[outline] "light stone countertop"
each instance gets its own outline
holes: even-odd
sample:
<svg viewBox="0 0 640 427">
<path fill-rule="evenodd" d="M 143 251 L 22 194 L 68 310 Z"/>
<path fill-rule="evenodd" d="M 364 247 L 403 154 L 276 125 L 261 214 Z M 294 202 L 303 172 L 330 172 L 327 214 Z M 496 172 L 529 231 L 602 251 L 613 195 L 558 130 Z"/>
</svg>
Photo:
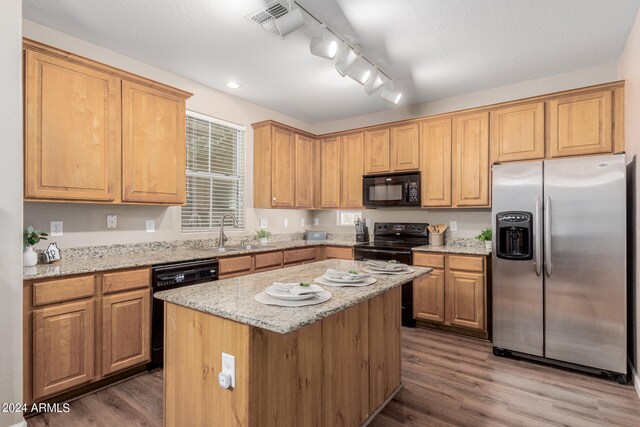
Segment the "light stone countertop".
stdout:
<svg viewBox="0 0 640 427">
<path fill-rule="evenodd" d="M 348 270 L 365 264 L 361 262 L 340 260 L 328 260 L 314 263 L 280 269 L 234 278 L 194 285 L 155 293 L 155 298 L 245 324 L 283 334 L 289 333 L 389 290 L 395 287 L 429 273 L 431 268 L 413 267 L 416 272 L 404 275 L 371 275 L 378 280 L 373 285 L 362 287 L 323 287 L 332 293 L 332 298 L 327 302 L 315 305 L 300 307 L 287 307 L 264 305 L 254 300 L 254 295 L 276 282 L 311 282 L 316 277 L 323 275 L 328 268 Z"/>
<path fill-rule="evenodd" d="M 339 246 L 352 247 L 356 241 L 342 240 L 326 240 L 316 241 L 295 240 L 283 242 L 275 242 L 263 247 L 247 250 L 238 250 L 219 252 L 217 248 L 188 248 L 184 247 L 170 248 L 160 248 L 142 252 L 122 253 L 111 255 L 91 255 L 84 257 L 64 259 L 52 264 L 40 264 L 35 267 L 23 267 L 23 280 L 30 280 L 106 271 L 148 266 L 177 262 L 213 258 L 219 258 L 257 253 L 314 246 Z"/>
<path fill-rule="evenodd" d="M 449 254 L 460 254 L 473 255 L 486 256 L 491 255 L 492 251 L 491 249 L 487 249 L 483 246 L 470 246 L 448 245 L 440 246 L 426 245 L 413 248 L 413 251 L 418 252 L 446 253 Z"/>
</svg>

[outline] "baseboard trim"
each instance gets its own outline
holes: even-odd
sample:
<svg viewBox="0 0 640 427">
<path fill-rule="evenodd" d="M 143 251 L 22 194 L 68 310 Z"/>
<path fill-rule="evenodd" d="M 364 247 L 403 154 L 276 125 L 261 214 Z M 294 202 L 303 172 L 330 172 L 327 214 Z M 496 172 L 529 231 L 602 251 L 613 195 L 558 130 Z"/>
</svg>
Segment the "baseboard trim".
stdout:
<svg viewBox="0 0 640 427">
<path fill-rule="evenodd" d="M 640 398 L 640 377 L 634 367 L 630 359 L 629 358 L 628 362 L 631 372 L 632 378 L 636 392 L 639 398 Z"/>
</svg>

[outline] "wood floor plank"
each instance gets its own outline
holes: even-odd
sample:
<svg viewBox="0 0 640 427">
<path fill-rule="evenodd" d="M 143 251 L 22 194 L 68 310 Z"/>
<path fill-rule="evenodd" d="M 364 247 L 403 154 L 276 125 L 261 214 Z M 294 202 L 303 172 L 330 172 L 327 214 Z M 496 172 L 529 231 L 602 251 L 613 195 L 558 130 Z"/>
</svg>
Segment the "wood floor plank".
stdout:
<svg viewBox="0 0 640 427">
<path fill-rule="evenodd" d="M 640 426 L 640 401 L 632 384 L 620 385 L 608 379 L 525 360 L 494 357 L 490 342 L 421 328 L 413 329 L 402 328 L 402 343 L 403 382 L 405 386 L 371 423 L 372 427 L 425 426 L 502 426 L 574 426 L 579 427 L 602 426 Z M 27 420 L 29 427 L 141 426 L 162 427 L 162 370 L 156 370 L 71 402 L 71 413 L 40 414 Z"/>
</svg>

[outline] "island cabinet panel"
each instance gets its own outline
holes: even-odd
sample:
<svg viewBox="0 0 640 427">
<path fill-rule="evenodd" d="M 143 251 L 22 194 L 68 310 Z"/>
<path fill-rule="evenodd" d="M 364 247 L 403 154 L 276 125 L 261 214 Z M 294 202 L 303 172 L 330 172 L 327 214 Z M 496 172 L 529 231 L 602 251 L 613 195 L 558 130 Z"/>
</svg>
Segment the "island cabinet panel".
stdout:
<svg viewBox="0 0 640 427">
<path fill-rule="evenodd" d="M 68 303 L 36 310 L 33 313 L 33 399 L 38 400 L 67 390 L 92 381 L 94 377 L 94 299 L 80 302 Z"/>
<path fill-rule="evenodd" d="M 490 139 L 492 163 L 522 160 L 545 159 L 545 125 L 544 102 L 537 102 L 527 104 L 500 108 L 490 111 L 491 130 Z"/>
<path fill-rule="evenodd" d="M 487 112 L 460 115 L 453 118 L 453 126 L 452 173 L 453 199 L 453 207 L 490 206 L 489 163 L 489 117 Z"/>
<path fill-rule="evenodd" d="M 346 208 L 362 208 L 363 204 L 362 194 L 363 188 L 363 184 L 362 179 L 364 171 L 364 133 L 356 133 L 342 136 L 342 165 L 341 163 L 342 177 L 341 207 Z"/>
<path fill-rule="evenodd" d="M 345 310 L 322 320 L 322 342 L 324 367 L 323 384 L 323 426 L 359 426 L 369 415 L 369 379 L 369 313 L 367 302 L 350 307 Z"/>
<path fill-rule="evenodd" d="M 444 270 L 438 269 L 434 269 L 431 273 L 418 279 L 414 280 L 414 295 L 413 314 L 414 318 L 419 319 L 427 320 L 440 323 L 444 323 L 445 319 L 445 275 Z"/>
<path fill-rule="evenodd" d="M 315 196 L 314 190 L 315 186 L 315 172 L 314 163 L 315 139 L 299 134 L 295 134 L 295 207 L 300 208 L 313 208 Z"/>
<path fill-rule="evenodd" d="M 63 200 L 111 202 L 119 202 L 121 125 L 120 110 L 120 80 L 104 72 L 33 51 L 25 51 L 25 198 Z"/>
<path fill-rule="evenodd" d="M 400 386 L 401 380 L 401 287 L 397 287 L 387 292 L 369 300 L 369 354 L 370 364 L 369 387 L 370 414 L 374 412 L 385 400 L 392 393 Z"/>
<path fill-rule="evenodd" d="M 254 271 L 253 256 L 247 255 L 243 256 L 224 258 L 219 258 L 219 278 L 222 279 L 240 276 L 252 273 Z"/>
<path fill-rule="evenodd" d="M 613 152 L 613 136 L 612 132 L 613 112 L 613 105 L 612 90 L 607 90 L 588 94 L 576 95 L 547 101 L 548 141 L 551 158 L 559 157 L 605 153 Z"/>
<path fill-rule="evenodd" d="M 395 126 L 390 129 L 390 167 L 392 171 L 399 171 L 414 170 L 419 168 L 419 123 L 410 123 L 410 124 L 399 126 Z"/>
<path fill-rule="evenodd" d="M 320 208 L 339 208 L 341 201 L 341 137 L 331 137 L 333 138 L 322 139 L 320 143 L 320 166 L 321 170 L 320 179 Z"/>
<path fill-rule="evenodd" d="M 320 321 L 285 335 L 258 328 L 251 328 L 249 348 L 251 352 L 249 368 L 250 377 L 249 410 L 249 425 L 253 427 L 275 427 L 322 426 L 323 402 L 323 372 L 322 325 Z"/>
<path fill-rule="evenodd" d="M 452 146 L 451 119 L 425 121 L 421 123 L 420 138 L 420 163 L 422 186 L 421 202 L 423 207 L 450 207 L 452 203 L 451 190 L 451 166 Z"/>
<path fill-rule="evenodd" d="M 282 268 L 283 264 L 283 251 L 276 251 L 278 252 L 260 253 L 256 254 L 254 258 L 254 268 L 255 272 L 265 271 L 280 268 Z"/>
<path fill-rule="evenodd" d="M 124 202 L 170 204 L 181 204 L 185 203 L 186 185 L 186 157 L 185 102 L 183 98 L 160 91 L 141 84 L 123 81 L 122 86 L 122 198 Z"/>
<path fill-rule="evenodd" d="M 364 149 L 364 170 L 365 174 L 388 172 L 390 171 L 390 137 L 389 128 L 381 129 L 365 132 Z"/>
<path fill-rule="evenodd" d="M 150 306 L 151 293 L 149 289 L 144 289 L 116 294 L 103 297 L 102 302 L 102 363 L 103 375 L 107 375 L 148 362 L 150 358 L 150 340 L 151 330 L 150 319 L 151 315 Z"/>
<path fill-rule="evenodd" d="M 294 133 L 290 130 L 277 127 L 273 127 L 272 132 L 272 173 L 271 177 L 272 185 L 272 201 L 271 205 L 274 207 L 295 207 L 295 142 Z"/>
<path fill-rule="evenodd" d="M 168 427 L 195 426 L 249 426 L 249 403 L 249 346 L 250 330 L 249 326 L 169 303 L 165 303 L 165 324 L 176 326 L 165 329 L 164 408 L 164 425 Z M 218 386 L 217 375 L 222 369 L 221 355 L 222 351 L 235 356 L 236 382 L 234 390 L 227 390 Z"/>
</svg>

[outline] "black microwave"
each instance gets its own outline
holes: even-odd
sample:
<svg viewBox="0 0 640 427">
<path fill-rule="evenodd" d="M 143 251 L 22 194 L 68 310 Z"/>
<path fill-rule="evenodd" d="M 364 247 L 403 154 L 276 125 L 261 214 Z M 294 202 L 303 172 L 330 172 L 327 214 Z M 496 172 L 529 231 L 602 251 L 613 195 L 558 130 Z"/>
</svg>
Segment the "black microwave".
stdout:
<svg viewBox="0 0 640 427">
<path fill-rule="evenodd" d="M 420 172 L 412 172 L 410 173 L 404 173 L 384 175 L 365 175 L 363 178 L 363 205 L 367 208 L 398 207 L 421 207 Z"/>
</svg>

